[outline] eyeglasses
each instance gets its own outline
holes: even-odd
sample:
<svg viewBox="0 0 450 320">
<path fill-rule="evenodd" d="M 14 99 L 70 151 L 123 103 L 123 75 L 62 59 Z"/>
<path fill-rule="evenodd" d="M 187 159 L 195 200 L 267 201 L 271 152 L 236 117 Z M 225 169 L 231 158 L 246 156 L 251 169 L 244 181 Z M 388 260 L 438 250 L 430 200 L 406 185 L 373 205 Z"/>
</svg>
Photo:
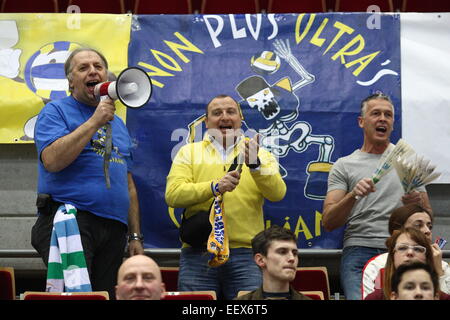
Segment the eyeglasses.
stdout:
<svg viewBox="0 0 450 320">
<path fill-rule="evenodd" d="M 395 246 L 395 250 L 399 252 L 404 253 L 408 251 L 410 249 L 412 249 L 414 253 L 418 253 L 422 254 L 426 253 L 426 247 L 425 247 L 418 245 L 399 244 Z"/>
</svg>

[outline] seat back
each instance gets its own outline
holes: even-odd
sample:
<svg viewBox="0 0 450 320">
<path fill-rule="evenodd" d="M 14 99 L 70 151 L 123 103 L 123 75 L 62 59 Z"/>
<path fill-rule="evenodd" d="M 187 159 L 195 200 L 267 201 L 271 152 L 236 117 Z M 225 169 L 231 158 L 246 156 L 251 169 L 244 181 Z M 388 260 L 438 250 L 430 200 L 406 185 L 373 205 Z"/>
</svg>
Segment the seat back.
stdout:
<svg viewBox="0 0 450 320">
<path fill-rule="evenodd" d="M 259 0 L 230 0 L 226 1 L 220 0 L 202 0 L 201 11 L 202 14 L 230 14 L 259 13 L 260 9 Z"/>
<path fill-rule="evenodd" d="M 117 14 L 121 14 L 125 13 L 125 9 L 124 0 L 94 0 L 96 1 L 88 0 L 68 0 L 68 6 L 73 5 L 77 5 L 80 9 L 80 13 L 98 13 Z"/>
<path fill-rule="evenodd" d="M 179 268 L 177 267 L 160 267 L 162 279 L 165 285 L 166 291 L 177 291 L 178 289 L 178 278 Z"/>
<path fill-rule="evenodd" d="M 328 272 L 326 267 L 319 266 L 317 267 L 301 267 L 297 268 L 295 279 L 290 284 L 298 291 L 322 291 L 324 296 L 324 300 L 329 300 L 330 296 L 330 290 Z"/>
<path fill-rule="evenodd" d="M 217 296 L 215 291 L 167 291 L 165 297 L 161 300 L 217 300 Z"/>
<path fill-rule="evenodd" d="M 382 12 L 394 12 L 393 1 L 391 0 L 357 0 L 359 1 L 351 0 L 336 0 L 335 9 L 336 12 L 367 12 L 367 8 L 372 5 L 377 5 Z"/>
<path fill-rule="evenodd" d="M 167 0 L 163 1 L 147 0 L 134 0 L 133 13 L 136 14 L 192 14 L 192 0 Z"/>
<path fill-rule="evenodd" d="M 313 300 L 325 300 L 324 295 L 325 294 L 321 291 L 300 291 L 302 294 L 312 299 Z"/>
<path fill-rule="evenodd" d="M 58 13 L 58 0 L 38 0 L 40 1 L 34 0 L 4 0 L 1 2 L 0 0 L 1 6 L 1 12 L 4 13 Z"/>
<path fill-rule="evenodd" d="M 295 1 L 277 0 L 269 0 L 267 11 L 269 13 L 306 13 L 323 12 L 327 12 L 326 5 L 326 0 L 299 0 Z"/>
<path fill-rule="evenodd" d="M 42 292 L 26 291 L 23 295 L 23 300 L 109 300 L 109 295 L 107 291 L 80 292 Z"/>
<path fill-rule="evenodd" d="M 401 11 L 406 12 L 450 12 L 450 1 L 446 0 L 432 0 L 434 1 L 426 0 L 403 0 L 402 2 Z"/>
<path fill-rule="evenodd" d="M 300 291 L 302 294 L 314 300 L 324 300 L 324 295 L 322 291 Z M 238 292 L 237 297 L 239 297 L 248 293 L 252 291 L 247 291 L 243 290 Z"/>
<path fill-rule="evenodd" d="M 244 290 L 242 290 L 238 292 L 237 297 L 243 296 L 244 295 L 252 291 Z"/>
<path fill-rule="evenodd" d="M 0 267 L 0 300 L 15 300 L 16 293 L 15 284 L 15 279 L 14 268 L 10 267 Z"/>
</svg>

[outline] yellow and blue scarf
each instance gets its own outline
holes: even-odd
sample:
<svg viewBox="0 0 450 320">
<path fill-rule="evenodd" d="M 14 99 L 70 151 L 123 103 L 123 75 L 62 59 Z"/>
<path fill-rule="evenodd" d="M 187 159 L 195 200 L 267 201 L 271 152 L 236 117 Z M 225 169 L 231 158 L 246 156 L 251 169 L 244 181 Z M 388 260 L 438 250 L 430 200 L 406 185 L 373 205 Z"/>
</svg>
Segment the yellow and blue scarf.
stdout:
<svg viewBox="0 0 450 320">
<path fill-rule="evenodd" d="M 212 267 L 217 267 L 223 265 L 229 258 L 230 251 L 229 250 L 229 245 L 228 236 L 225 230 L 226 221 L 223 208 L 223 199 L 221 194 L 217 192 L 215 196 L 214 202 L 210 212 L 210 222 L 212 226 L 212 230 L 209 236 L 207 244 L 207 249 L 211 256 L 208 265 Z"/>
</svg>

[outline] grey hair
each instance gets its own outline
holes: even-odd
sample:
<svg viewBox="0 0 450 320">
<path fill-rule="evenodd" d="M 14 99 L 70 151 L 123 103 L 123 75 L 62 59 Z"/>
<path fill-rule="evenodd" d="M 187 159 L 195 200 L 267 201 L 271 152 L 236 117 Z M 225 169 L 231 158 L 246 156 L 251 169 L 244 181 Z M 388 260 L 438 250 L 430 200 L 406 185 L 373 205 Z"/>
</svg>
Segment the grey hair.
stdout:
<svg viewBox="0 0 450 320">
<path fill-rule="evenodd" d="M 367 109 L 367 105 L 369 101 L 377 99 L 381 99 L 386 101 L 390 103 L 392 107 L 394 115 L 395 109 L 393 103 L 390 97 L 381 92 L 377 92 L 375 93 L 370 95 L 364 99 L 361 103 L 361 117 L 364 117 L 365 114 Z"/>
<path fill-rule="evenodd" d="M 67 79 L 71 81 L 72 65 L 72 61 L 75 55 L 81 52 L 88 51 L 94 52 L 95 53 L 100 57 L 104 64 L 106 69 L 108 70 L 108 63 L 104 55 L 97 50 L 92 48 L 86 47 L 80 47 L 82 48 L 78 48 L 71 52 L 69 56 L 66 60 L 64 66 L 64 71 Z M 72 91 L 72 88 L 69 87 L 69 91 Z"/>
</svg>

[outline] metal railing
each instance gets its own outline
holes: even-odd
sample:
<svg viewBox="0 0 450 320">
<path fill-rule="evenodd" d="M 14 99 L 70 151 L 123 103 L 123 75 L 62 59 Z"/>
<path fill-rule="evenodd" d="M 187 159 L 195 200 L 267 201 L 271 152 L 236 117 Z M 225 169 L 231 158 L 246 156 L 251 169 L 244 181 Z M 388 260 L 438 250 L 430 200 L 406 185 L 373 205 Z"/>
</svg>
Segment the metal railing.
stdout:
<svg viewBox="0 0 450 320">
<path fill-rule="evenodd" d="M 341 249 L 299 249 L 299 258 L 340 258 L 342 251 Z M 39 254 L 33 249 L 0 249 L 0 258 L 40 258 Z M 181 249 L 173 248 L 153 248 L 151 249 L 145 249 L 145 254 L 154 257 L 158 257 L 162 258 L 167 257 L 177 257 L 180 255 Z M 450 258 L 450 250 L 442 250 L 444 259 Z"/>
</svg>

